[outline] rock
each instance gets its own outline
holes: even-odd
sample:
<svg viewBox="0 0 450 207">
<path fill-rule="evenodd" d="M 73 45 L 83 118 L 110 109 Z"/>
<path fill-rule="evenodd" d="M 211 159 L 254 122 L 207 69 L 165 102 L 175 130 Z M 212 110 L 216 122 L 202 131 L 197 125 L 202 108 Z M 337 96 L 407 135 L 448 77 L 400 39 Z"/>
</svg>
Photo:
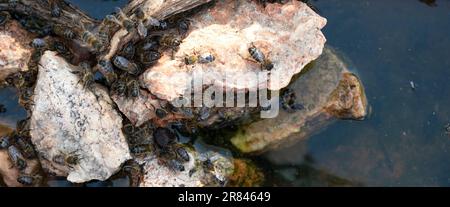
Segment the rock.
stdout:
<svg viewBox="0 0 450 207">
<path fill-rule="evenodd" d="M 195 187 L 213 186 L 217 187 L 221 186 L 225 186 L 234 170 L 234 166 L 233 159 L 228 151 L 203 144 L 197 144 L 196 148 L 188 150 L 188 153 L 190 158 L 188 162 L 182 164 L 183 170 L 178 169 L 171 165 L 169 161 L 160 159 L 154 154 L 139 160 L 140 163 L 144 163 L 144 177 L 143 182 L 139 185 L 142 187 Z M 202 145 L 201 148 L 197 145 Z"/>
<path fill-rule="evenodd" d="M 113 97 L 121 111 L 134 123 L 138 125 L 155 118 L 155 100 L 164 101 L 172 101 L 184 95 L 198 90 L 191 91 L 191 82 L 197 72 L 205 71 L 209 73 L 204 78 L 203 86 L 211 86 L 207 81 L 215 81 L 213 85 L 226 90 L 255 90 L 257 86 L 262 90 L 268 86 L 261 86 L 262 82 L 255 79 L 248 79 L 243 85 L 230 83 L 234 80 L 241 77 L 248 72 L 257 72 L 261 71 L 261 65 L 252 61 L 248 49 L 252 43 L 263 51 L 275 64 L 275 68 L 271 71 L 272 77 L 280 77 L 280 82 L 272 81 L 269 89 L 280 89 L 289 83 L 292 76 L 301 71 L 304 66 L 319 56 L 326 40 L 320 30 L 326 24 L 326 20 L 315 13 L 306 5 L 295 0 L 284 5 L 278 4 L 271 4 L 264 8 L 253 1 L 242 1 L 238 2 L 227 0 L 221 0 L 213 8 L 202 11 L 189 18 L 191 23 L 190 30 L 172 59 L 172 53 L 170 49 L 162 57 L 156 65 L 148 69 L 141 77 L 141 86 L 146 87 L 152 95 L 146 103 L 142 98 L 136 101 L 120 99 Z M 188 107 L 184 110 L 172 113 L 166 120 L 183 119 L 194 120 L 201 127 L 211 127 L 214 123 L 222 126 L 228 123 L 234 123 L 238 120 L 260 110 L 254 107 L 209 107 L 205 114 L 203 108 L 195 109 Z M 204 56 L 209 53 L 213 55 L 215 60 L 207 64 L 201 64 L 185 65 L 185 58 L 190 55 Z M 232 78 L 225 83 L 224 77 Z M 167 105 L 161 104 L 162 109 Z"/>
<path fill-rule="evenodd" d="M 94 180 L 105 180 L 119 170 L 122 163 L 131 158 L 126 140 L 121 130 L 122 126 L 122 117 L 113 109 L 113 104 L 106 90 L 99 85 L 95 85 L 91 91 L 83 88 L 78 76 L 73 73 L 77 68 L 67 63 L 63 58 L 59 57 L 53 52 L 46 51 L 40 61 L 38 78 L 33 99 L 32 116 L 30 121 L 32 141 L 39 155 L 42 166 L 47 171 L 58 176 L 66 176 L 69 181 L 79 183 Z M 69 158 L 79 157 L 78 161 L 71 164 L 58 164 L 54 158 L 65 156 Z"/>
<path fill-rule="evenodd" d="M 199 13 L 190 18 L 191 29 L 172 59 L 171 51 L 162 57 L 158 64 L 148 70 L 141 76 L 145 86 L 153 94 L 164 100 L 174 100 L 190 91 L 194 88 L 194 92 L 202 87 L 192 87 L 191 82 L 194 78 L 196 72 L 205 71 L 203 86 L 208 86 L 212 84 L 217 87 L 224 87 L 224 90 L 249 90 L 264 89 L 265 79 L 248 79 L 243 83 L 235 83 L 248 72 L 257 72 L 261 70 L 261 64 L 253 62 L 248 50 L 252 43 L 263 52 L 274 63 L 274 68 L 270 73 L 280 78 L 269 85 L 270 90 L 278 90 L 288 85 L 292 77 L 299 72 L 311 61 L 317 58 L 321 53 L 326 40 L 320 29 L 326 25 L 326 19 L 318 15 L 305 4 L 298 1 L 291 1 L 285 4 L 270 4 L 265 8 L 254 1 L 243 1 L 221 0 L 212 8 Z M 211 54 L 216 58 L 213 62 L 206 64 L 197 63 L 192 65 L 185 64 L 186 56 Z"/>
<path fill-rule="evenodd" d="M 112 98 L 119 108 L 124 114 L 131 122 L 134 126 L 139 126 L 143 124 L 147 121 L 152 119 L 156 117 L 156 109 L 161 108 L 160 102 L 161 101 L 151 96 L 148 92 L 144 90 L 140 90 L 140 96 L 136 98 L 129 98 L 125 96 L 113 95 Z"/>
<path fill-rule="evenodd" d="M 233 173 L 229 178 L 229 182 L 227 186 L 230 187 L 258 187 L 262 185 L 264 181 L 264 175 L 261 170 L 261 169 L 256 166 L 255 164 L 248 160 L 242 159 L 234 159 L 234 163 L 235 169 Z"/>
<path fill-rule="evenodd" d="M 244 128 L 240 129 L 238 133 L 231 139 L 232 144 L 243 152 L 247 153 L 254 152 L 260 152 L 272 149 L 305 139 L 325 126 L 331 123 L 334 118 L 351 119 L 363 119 L 367 113 L 367 103 L 362 84 L 356 76 L 349 72 L 346 65 L 332 49 L 326 48 L 322 56 L 313 63 L 311 67 L 287 88 L 295 93 L 296 98 L 295 103 L 301 105 L 301 110 L 294 111 L 290 110 L 281 110 L 279 115 L 275 118 L 271 119 L 264 119 L 251 124 Z"/>
<path fill-rule="evenodd" d="M 19 71 L 24 71 L 28 70 L 27 64 L 31 57 L 32 51 L 32 47 L 28 44 L 33 40 L 34 36 L 22 28 L 18 22 L 14 21 L 8 21 L 0 31 L 0 83 L 9 75 Z"/>
</svg>

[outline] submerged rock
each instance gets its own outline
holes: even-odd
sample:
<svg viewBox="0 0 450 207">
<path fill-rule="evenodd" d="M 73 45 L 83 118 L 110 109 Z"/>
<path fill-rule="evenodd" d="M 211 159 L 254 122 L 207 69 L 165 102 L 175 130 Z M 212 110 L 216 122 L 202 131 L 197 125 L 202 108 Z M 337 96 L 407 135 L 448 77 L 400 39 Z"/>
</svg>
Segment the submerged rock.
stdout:
<svg viewBox="0 0 450 207">
<path fill-rule="evenodd" d="M 264 151 L 277 148 L 304 139 L 308 137 L 330 123 L 335 118 L 363 120 L 367 113 L 367 102 L 362 84 L 356 76 L 350 72 L 345 64 L 332 49 L 326 48 L 322 56 L 313 63 L 311 67 L 289 86 L 286 92 L 291 94 L 287 97 L 295 97 L 295 100 L 284 100 L 291 103 L 284 103 L 285 109 L 280 111 L 280 114 L 276 118 L 270 119 L 264 119 L 251 124 L 241 129 L 230 141 L 240 150 L 247 153 Z M 291 106 L 300 106 L 296 108 Z"/>
<path fill-rule="evenodd" d="M 144 167 L 144 179 L 140 186 L 143 187 L 193 187 L 216 186 L 216 187 L 223 186 L 227 183 L 229 176 L 234 172 L 234 166 L 231 157 L 226 157 L 218 153 L 212 152 L 204 154 L 196 154 L 199 152 L 188 152 L 191 158 L 189 162 L 181 164 L 180 169 L 176 166 L 170 166 L 174 163 L 161 164 L 160 160 L 155 156 L 146 157 L 143 161 L 145 162 Z M 210 162 L 211 168 L 207 170 L 206 162 Z"/>
<path fill-rule="evenodd" d="M 24 71 L 28 70 L 27 64 L 31 57 L 32 51 L 30 44 L 34 37 L 33 35 L 22 28 L 18 22 L 14 21 L 8 21 L 5 25 L 1 26 L 0 33 L 0 82 L 2 82 L 5 78 L 14 73 L 20 71 Z"/>
<path fill-rule="evenodd" d="M 33 100 L 32 115 L 30 122 L 32 139 L 40 158 L 43 168 L 49 172 L 58 176 L 66 176 L 69 181 L 79 183 L 94 180 L 105 180 L 119 170 L 122 163 L 131 158 L 126 140 L 121 130 L 122 126 L 122 119 L 119 113 L 114 110 L 112 101 L 105 89 L 98 85 L 93 86 L 91 90 L 85 89 L 80 82 L 80 78 L 74 73 L 78 68 L 67 63 L 63 58 L 59 57 L 53 52 L 46 51 L 40 62 L 38 80 L 36 86 Z"/>
</svg>

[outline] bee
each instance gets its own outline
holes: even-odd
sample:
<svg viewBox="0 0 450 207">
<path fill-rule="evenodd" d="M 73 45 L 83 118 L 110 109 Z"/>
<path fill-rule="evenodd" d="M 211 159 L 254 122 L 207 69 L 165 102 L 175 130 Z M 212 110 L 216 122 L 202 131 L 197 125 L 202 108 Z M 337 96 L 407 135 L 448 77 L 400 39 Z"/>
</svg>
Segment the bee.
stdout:
<svg viewBox="0 0 450 207">
<path fill-rule="evenodd" d="M 113 64 L 118 68 L 122 70 L 127 72 L 132 75 L 137 75 L 140 73 L 140 69 L 136 64 L 131 62 L 127 59 L 121 56 L 116 56 L 113 61 Z"/>
<path fill-rule="evenodd" d="M 176 138 L 176 135 L 172 133 L 169 129 L 165 128 L 157 128 L 154 133 L 153 135 L 154 141 L 159 148 L 162 149 L 168 149 L 173 142 L 175 142 Z"/>
<path fill-rule="evenodd" d="M 192 65 L 198 62 L 198 56 L 196 55 L 189 55 L 185 57 L 184 60 L 186 65 Z"/>
<path fill-rule="evenodd" d="M 7 149 L 10 145 L 11 144 L 10 141 L 10 137 L 8 136 L 2 136 L 4 137 L 0 137 L 0 149 Z"/>
<path fill-rule="evenodd" d="M 121 55 L 126 58 L 129 59 L 133 59 L 135 55 L 136 51 L 136 49 L 133 43 L 132 44 L 131 42 L 127 44 L 121 52 Z"/>
<path fill-rule="evenodd" d="M 28 132 L 29 134 L 30 128 L 30 124 L 29 119 L 23 119 L 25 120 L 21 120 L 17 122 L 16 127 L 16 134 L 20 136 L 27 136 Z"/>
<path fill-rule="evenodd" d="M 16 143 L 22 151 L 23 154 L 25 158 L 30 159 L 36 158 L 35 150 L 34 149 L 31 143 L 23 137 L 22 136 L 18 136 L 17 138 L 16 136 Z"/>
<path fill-rule="evenodd" d="M 155 113 L 158 118 L 162 119 L 166 117 L 167 116 L 167 112 L 164 110 L 159 108 L 157 109 L 156 109 Z"/>
<path fill-rule="evenodd" d="M 82 29 L 83 29 L 81 37 L 82 41 L 86 44 L 91 47 L 93 47 L 94 50 L 97 51 L 97 52 L 102 51 L 103 47 L 102 43 L 99 40 L 96 35 L 89 31 L 90 30 L 85 29 L 84 25 L 82 23 Z"/>
<path fill-rule="evenodd" d="M 252 43 L 251 42 L 251 46 L 248 49 L 248 51 L 253 59 L 254 60 L 259 63 L 261 64 L 261 68 L 264 70 L 272 70 L 274 66 L 272 62 L 268 59 L 266 57 L 264 53 Z"/>
<path fill-rule="evenodd" d="M 8 0 L 9 6 L 13 8 L 14 8 L 18 5 L 19 1 L 20 0 Z"/>
<path fill-rule="evenodd" d="M 17 177 L 17 182 L 25 186 L 39 186 L 41 183 L 43 178 L 42 177 L 42 176 L 37 174 L 35 175 L 20 174 L 18 178 Z"/>
<path fill-rule="evenodd" d="M 124 28 L 128 31 L 130 31 L 134 29 L 135 25 L 135 23 L 127 16 L 123 12 L 120 8 L 116 7 L 115 10 L 117 15 L 118 16 L 113 18 L 111 17 L 110 17 L 112 21 L 116 22 L 119 25 Z"/>
<path fill-rule="evenodd" d="M 73 58 L 73 56 L 69 49 L 67 48 L 65 44 L 59 41 L 55 41 L 53 44 L 53 50 L 54 50 L 60 55 L 65 58 L 69 60 Z"/>
<path fill-rule="evenodd" d="M 153 65 L 154 64 L 161 58 L 161 54 L 157 51 L 153 51 L 151 50 L 139 54 L 139 59 L 141 63 L 147 66 Z"/>
<path fill-rule="evenodd" d="M 178 159 L 179 158 L 183 161 L 188 162 L 190 159 L 190 157 L 187 151 L 182 147 L 179 147 L 175 149 Z"/>
<path fill-rule="evenodd" d="M 184 166 L 180 161 L 176 160 L 169 160 L 168 164 L 169 168 L 170 168 L 175 171 L 179 171 L 181 172 L 185 171 L 185 167 Z"/>
<path fill-rule="evenodd" d="M 138 81 L 134 79 L 132 79 L 127 82 L 128 94 L 128 96 L 135 98 L 139 97 L 140 93 L 140 87 Z"/>
<path fill-rule="evenodd" d="M 133 160 L 128 160 L 124 165 L 122 169 L 129 177 L 130 179 L 130 186 L 134 187 L 138 187 L 140 182 L 142 181 L 143 170 L 141 166 L 135 161 Z"/>
<path fill-rule="evenodd" d="M 80 73 L 81 77 L 79 81 L 85 89 L 91 89 L 91 88 L 95 81 L 94 76 L 94 74 L 90 65 L 86 62 L 81 62 L 80 65 L 81 70 L 73 73 Z"/>
<path fill-rule="evenodd" d="M 107 60 L 100 60 L 98 64 L 98 67 L 102 73 L 106 78 L 108 83 L 110 84 L 116 82 L 117 80 L 117 75 L 114 71 L 113 65 L 112 65 L 111 61 Z"/>
<path fill-rule="evenodd" d="M 159 44 L 164 47 L 172 48 L 177 47 L 181 44 L 181 40 L 173 35 L 163 35 L 160 39 Z"/>
<path fill-rule="evenodd" d="M 26 109 L 30 109 L 30 106 L 33 105 L 34 102 L 33 102 L 32 98 L 34 94 L 33 89 L 31 88 L 26 87 L 24 88 L 19 89 L 20 96 L 19 99 L 19 104 L 26 108 Z"/>
<path fill-rule="evenodd" d="M 153 17 L 146 15 L 146 13 L 141 9 L 143 8 L 138 8 L 135 13 L 135 15 L 137 18 L 142 24 L 145 28 L 148 27 L 159 27 L 161 26 L 161 22 L 157 19 Z"/>
<path fill-rule="evenodd" d="M 6 23 L 7 22 L 8 22 L 11 17 L 9 13 L 7 12 L 0 12 L 0 26 L 4 26 Z"/>
<path fill-rule="evenodd" d="M 36 38 L 31 42 L 31 46 L 36 49 L 41 50 L 47 46 L 47 44 L 45 40 L 40 38 Z"/>
<path fill-rule="evenodd" d="M 120 96 L 124 96 L 126 94 L 127 90 L 126 82 L 121 78 L 119 78 L 113 83 L 111 87 L 112 89 L 112 94 L 115 94 Z"/>
<path fill-rule="evenodd" d="M 149 38 L 145 40 L 144 40 L 142 44 L 138 46 L 138 50 L 139 50 L 141 54 L 141 52 L 150 51 L 158 51 L 158 50 L 160 46 L 158 41 L 153 38 Z"/>
<path fill-rule="evenodd" d="M 71 40 L 76 38 L 76 34 L 71 29 L 67 27 L 63 27 L 62 25 L 55 25 L 53 28 L 53 33 L 58 36 Z"/>
<path fill-rule="evenodd" d="M 181 43 L 181 40 L 173 35 L 164 35 L 160 38 L 159 43 L 160 45 L 165 48 L 170 48 L 171 50 L 171 54 L 173 60 L 174 58 L 174 54 L 176 50 L 177 50 Z"/>
<path fill-rule="evenodd" d="M 135 154 L 136 155 L 143 155 L 148 154 L 152 152 L 152 148 L 151 145 L 137 145 L 135 146 L 134 146 L 130 149 L 131 153 Z"/>
<path fill-rule="evenodd" d="M 50 0 L 51 14 L 51 16 L 57 18 L 61 16 L 62 11 L 58 4 L 57 0 Z"/>
<path fill-rule="evenodd" d="M 19 150 L 18 148 L 17 148 L 13 145 L 12 145 L 8 147 L 8 153 L 9 157 L 11 160 L 14 166 L 18 169 L 22 171 L 23 170 L 27 167 L 27 163 L 24 158 L 22 154 Z"/>
<path fill-rule="evenodd" d="M 60 152 L 61 153 L 57 155 L 52 158 L 52 161 L 56 163 L 57 164 L 70 167 L 71 168 L 73 168 L 73 166 L 78 165 L 81 159 L 80 155 L 74 153 L 76 152 L 74 152 L 67 154 Z"/>
<path fill-rule="evenodd" d="M 177 28 L 180 35 L 184 35 L 188 32 L 190 27 L 190 23 L 189 20 L 185 19 L 181 19 L 183 20 L 178 21 Z"/>
<path fill-rule="evenodd" d="M 204 64 L 210 63 L 215 61 L 215 56 L 211 53 L 205 53 L 198 56 L 198 61 L 199 63 Z"/>
</svg>

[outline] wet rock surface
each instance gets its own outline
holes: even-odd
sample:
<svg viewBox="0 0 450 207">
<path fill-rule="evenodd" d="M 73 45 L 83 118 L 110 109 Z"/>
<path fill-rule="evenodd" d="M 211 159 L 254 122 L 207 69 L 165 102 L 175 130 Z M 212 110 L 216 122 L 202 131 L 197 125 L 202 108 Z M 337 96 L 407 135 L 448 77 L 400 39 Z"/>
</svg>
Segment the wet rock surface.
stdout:
<svg viewBox="0 0 450 207">
<path fill-rule="evenodd" d="M 32 34 L 23 29 L 18 22 L 9 20 L 4 25 L 0 26 L 0 82 L 13 73 L 20 71 L 26 71 L 28 67 L 27 66 L 31 56 L 32 52 L 31 46 L 29 44 L 32 40 L 34 38 Z"/>
<path fill-rule="evenodd" d="M 283 109 L 277 117 L 272 119 L 264 119 L 251 124 L 238 132 L 230 141 L 240 150 L 247 153 L 254 152 L 260 152 L 285 146 L 306 138 L 315 133 L 330 123 L 334 118 L 353 119 L 363 119 L 367 113 L 367 104 L 363 87 L 358 78 L 348 70 L 346 65 L 339 57 L 334 50 L 330 48 L 326 48 L 322 56 L 313 63 L 311 67 L 288 87 L 284 93 L 281 93 L 282 105 Z"/>
<path fill-rule="evenodd" d="M 149 156 L 142 160 L 144 172 L 143 182 L 139 185 L 142 187 L 206 187 L 204 186 L 216 187 L 225 186 L 228 181 L 229 177 L 234 171 L 234 167 L 233 158 L 214 151 L 206 151 L 202 153 L 194 150 L 188 152 L 190 158 L 188 162 L 182 163 L 172 163 L 172 160 L 162 161 L 156 156 Z"/>
<path fill-rule="evenodd" d="M 125 138 L 121 130 L 122 126 L 122 118 L 114 109 L 112 103 L 106 90 L 99 86 L 94 86 L 92 92 L 82 87 L 78 76 L 73 73 L 77 68 L 69 64 L 53 52 L 45 52 L 40 63 L 38 79 L 35 87 L 33 112 L 30 122 L 32 140 L 38 152 L 43 168 L 52 174 L 60 176 L 66 176 L 69 181 L 79 183 L 94 180 L 105 180 L 118 171 L 122 163 L 131 158 Z"/>
<path fill-rule="evenodd" d="M 253 45 L 266 55 L 266 59 L 271 60 L 273 64 L 272 74 L 277 74 L 280 79 L 277 83 L 269 85 L 270 89 L 277 90 L 286 86 L 290 81 L 292 76 L 301 71 L 303 67 L 320 55 L 326 40 L 320 30 L 326 25 L 326 20 L 318 15 L 305 4 L 295 0 L 285 4 L 270 4 L 265 7 L 253 1 L 238 1 L 225 0 L 217 2 L 215 6 L 190 18 L 191 29 L 172 59 L 172 53 L 166 53 L 157 64 L 142 75 L 143 84 L 155 95 L 162 99 L 172 100 L 181 96 L 192 89 L 191 82 L 195 72 L 203 71 L 209 73 L 204 80 L 205 87 L 210 84 L 227 89 L 241 90 L 246 89 L 253 90 L 262 85 L 265 80 L 251 79 L 246 81 L 247 85 L 234 83 L 247 72 L 256 72 L 261 70 L 261 64 L 252 59 L 249 49 Z M 185 64 L 188 56 L 197 56 L 198 62 L 191 64 Z M 205 62 L 200 60 L 207 60 L 209 55 L 214 56 Z M 224 78 L 228 78 L 227 83 Z"/>
</svg>

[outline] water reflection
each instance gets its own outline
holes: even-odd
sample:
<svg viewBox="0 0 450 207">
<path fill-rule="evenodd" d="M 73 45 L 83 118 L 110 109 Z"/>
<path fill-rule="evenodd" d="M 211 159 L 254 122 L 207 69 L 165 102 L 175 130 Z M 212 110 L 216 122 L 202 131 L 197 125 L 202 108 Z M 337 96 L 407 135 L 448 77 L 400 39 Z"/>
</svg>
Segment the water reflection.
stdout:
<svg viewBox="0 0 450 207">
<path fill-rule="evenodd" d="M 431 7 L 436 7 L 437 6 L 436 1 L 437 0 L 418 0 L 421 2 Z"/>
<path fill-rule="evenodd" d="M 17 90 L 13 88 L 1 88 L 0 91 L 0 103 L 4 108 L 4 112 L 0 114 L 0 125 L 2 125 L 7 126 L 11 128 L 15 128 L 16 126 L 17 121 L 24 119 L 27 117 L 27 113 L 25 109 L 18 104 L 18 101 Z"/>
</svg>

